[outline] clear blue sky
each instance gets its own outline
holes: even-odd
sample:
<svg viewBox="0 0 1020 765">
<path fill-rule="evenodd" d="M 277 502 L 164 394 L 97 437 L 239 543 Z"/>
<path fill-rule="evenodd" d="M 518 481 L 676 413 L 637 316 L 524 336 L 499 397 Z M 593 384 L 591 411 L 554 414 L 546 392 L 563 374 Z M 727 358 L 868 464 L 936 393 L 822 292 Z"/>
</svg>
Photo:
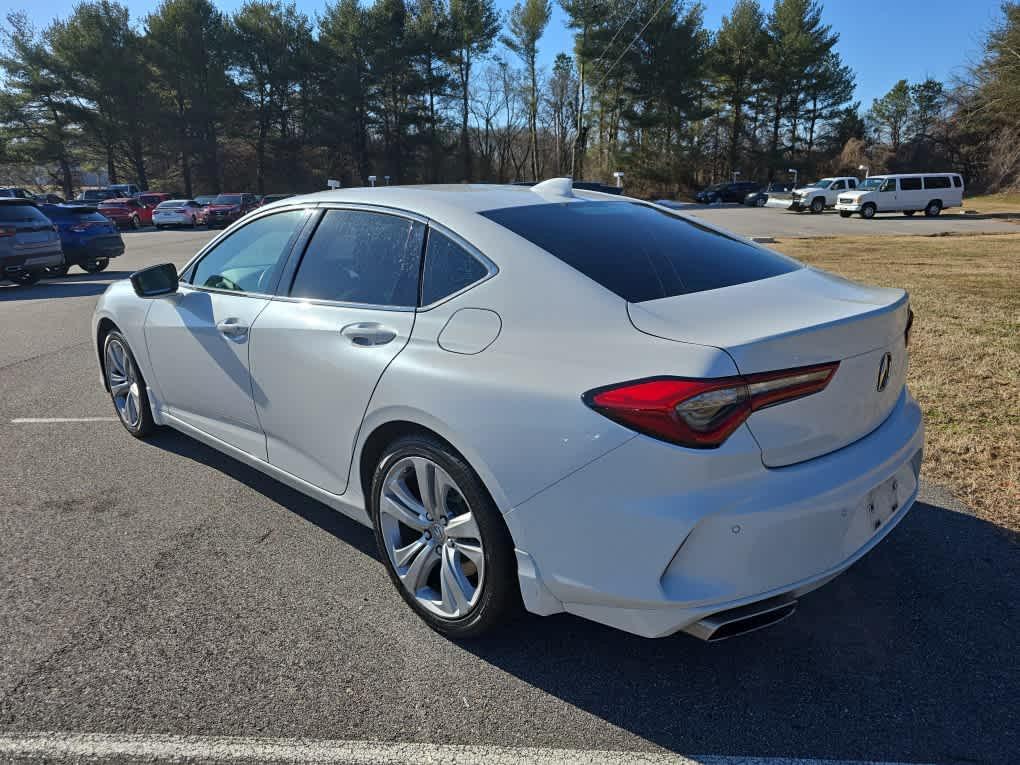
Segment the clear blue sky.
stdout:
<svg viewBox="0 0 1020 765">
<path fill-rule="evenodd" d="M 898 79 L 919 80 L 929 77 L 947 79 L 978 54 L 985 31 L 997 23 L 1002 0 L 828 0 L 824 5 L 824 19 L 840 34 L 839 53 L 857 74 L 857 97 L 867 109 L 873 98 L 883 95 Z M 25 9 L 38 26 L 43 26 L 56 17 L 69 14 L 72 3 L 67 0 L 0 0 L 0 10 Z M 557 52 L 572 52 L 572 36 L 564 25 L 564 14 L 554 0 L 554 16 L 545 37 L 540 41 L 541 61 L 548 67 Z M 704 0 L 706 25 L 711 29 L 717 28 L 723 15 L 729 12 L 734 0 Z M 157 6 L 157 0 L 125 0 L 135 18 L 140 18 Z M 296 0 L 298 7 L 312 17 L 324 7 L 326 0 Z M 243 0 L 213 0 L 226 12 L 241 6 Z M 514 0 L 495 0 L 505 12 L 512 6 Z M 771 0 L 762 0 L 762 7 L 771 8 Z"/>
</svg>

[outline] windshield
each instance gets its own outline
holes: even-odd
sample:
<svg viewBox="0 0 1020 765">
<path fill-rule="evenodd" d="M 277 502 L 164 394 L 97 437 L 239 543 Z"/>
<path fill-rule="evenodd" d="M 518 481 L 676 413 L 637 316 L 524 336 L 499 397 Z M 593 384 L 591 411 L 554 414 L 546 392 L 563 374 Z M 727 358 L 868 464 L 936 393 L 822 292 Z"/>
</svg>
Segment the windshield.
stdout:
<svg viewBox="0 0 1020 765">
<path fill-rule="evenodd" d="M 825 178 L 805 185 L 806 188 L 815 188 L 828 189 L 834 181 L 834 179 Z"/>
<path fill-rule="evenodd" d="M 199 196 L 194 199 L 200 204 L 210 204 L 215 200 L 215 196 Z"/>
<path fill-rule="evenodd" d="M 213 202 L 214 204 L 231 205 L 239 205 L 241 202 L 241 196 L 237 195 L 218 195 Z"/>
<path fill-rule="evenodd" d="M 858 185 L 858 190 L 877 190 L 881 185 L 885 178 L 876 177 L 872 177 L 865 180 Z"/>
</svg>

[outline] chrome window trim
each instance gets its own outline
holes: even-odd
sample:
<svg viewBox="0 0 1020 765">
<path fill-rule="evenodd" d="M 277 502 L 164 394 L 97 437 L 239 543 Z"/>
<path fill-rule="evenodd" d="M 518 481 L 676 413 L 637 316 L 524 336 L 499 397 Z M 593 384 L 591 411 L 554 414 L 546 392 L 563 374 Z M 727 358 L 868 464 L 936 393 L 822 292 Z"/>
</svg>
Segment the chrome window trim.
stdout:
<svg viewBox="0 0 1020 765">
<path fill-rule="evenodd" d="M 274 301 L 291 303 L 343 308 L 352 308 L 368 310 L 375 310 L 410 313 L 415 311 L 415 307 L 409 307 L 386 305 L 372 304 L 299 297 L 294 297 L 287 295 L 270 296 Z"/>
<path fill-rule="evenodd" d="M 179 279 L 191 269 L 214 247 L 222 240 L 239 228 L 263 217 L 282 212 L 297 210 L 314 210 L 316 206 L 314 203 L 299 203 L 270 209 L 249 212 L 223 230 L 216 236 L 202 247 L 178 272 Z M 235 292 L 225 291 L 229 294 L 240 294 Z M 196 289 L 206 289 L 197 286 Z"/>
<path fill-rule="evenodd" d="M 186 282 L 180 282 L 179 287 L 192 291 L 227 295 L 238 297 L 248 297 L 262 299 L 269 299 L 274 297 L 268 293 L 236 291 L 198 286 L 193 285 Z"/>
<path fill-rule="evenodd" d="M 433 228 L 449 238 L 464 249 L 484 266 L 487 272 L 484 276 L 460 289 L 426 305 L 421 306 L 416 310 L 423 312 L 433 309 L 457 297 L 496 276 L 500 270 L 496 264 L 476 247 L 461 236 L 441 224 L 429 221 L 429 234 Z M 428 240 L 427 238 L 422 267 L 422 289 L 424 289 L 425 266 L 428 255 Z"/>
</svg>

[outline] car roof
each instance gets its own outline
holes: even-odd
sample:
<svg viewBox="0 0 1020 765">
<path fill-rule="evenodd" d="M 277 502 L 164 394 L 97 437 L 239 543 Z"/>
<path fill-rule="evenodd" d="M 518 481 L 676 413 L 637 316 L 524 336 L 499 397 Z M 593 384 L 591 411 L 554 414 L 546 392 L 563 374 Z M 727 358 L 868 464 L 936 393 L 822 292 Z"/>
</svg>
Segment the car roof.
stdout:
<svg viewBox="0 0 1020 765">
<path fill-rule="evenodd" d="M 520 186 L 504 184 L 448 184 L 371 187 L 358 187 L 317 192 L 305 195 L 289 197 L 273 204 L 284 206 L 300 203 L 349 203 L 390 207 L 420 214 L 426 217 L 444 218 L 451 215 L 480 212 L 511 207 L 590 200 L 619 201 L 635 201 L 627 197 L 579 189 L 566 190 L 563 186 L 551 186 L 552 180 L 533 186 Z"/>
</svg>

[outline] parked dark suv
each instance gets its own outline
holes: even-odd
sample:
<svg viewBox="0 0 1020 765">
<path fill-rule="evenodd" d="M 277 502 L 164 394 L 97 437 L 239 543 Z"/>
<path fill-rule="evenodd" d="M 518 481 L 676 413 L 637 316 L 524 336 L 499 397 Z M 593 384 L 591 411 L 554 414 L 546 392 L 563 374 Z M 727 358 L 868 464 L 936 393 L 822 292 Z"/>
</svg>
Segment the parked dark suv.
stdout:
<svg viewBox="0 0 1020 765">
<path fill-rule="evenodd" d="M 719 202 L 735 202 L 742 203 L 748 194 L 763 189 L 760 183 L 748 181 L 739 181 L 737 182 L 719 183 L 708 187 L 694 195 L 696 201 L 707 204 Z"/>
<path fill-rule="evenodd" d="M 55 226 L 40 210 L 34 201 L 17 198 L 2 198 L 0 202 L 0 281 L 6 279 L 21 285 L 32 285 L 44 276 L 48 268 L 61 266 L 64 261 L 60 237 Z"/>
</svg>

